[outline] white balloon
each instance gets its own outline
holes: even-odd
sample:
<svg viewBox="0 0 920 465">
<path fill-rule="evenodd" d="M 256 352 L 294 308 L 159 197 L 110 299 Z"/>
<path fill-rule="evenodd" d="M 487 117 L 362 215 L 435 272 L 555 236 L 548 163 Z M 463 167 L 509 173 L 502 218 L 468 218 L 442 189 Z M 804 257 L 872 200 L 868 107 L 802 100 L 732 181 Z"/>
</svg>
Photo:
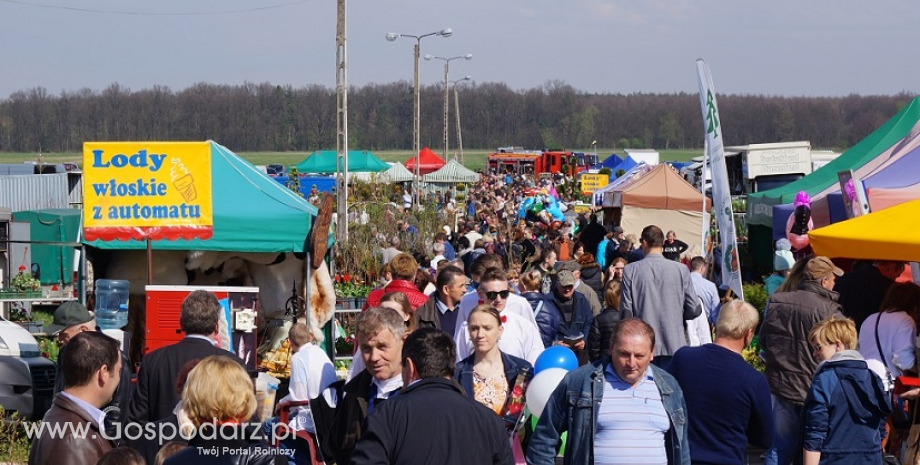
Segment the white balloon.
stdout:
<svg viewBox="0 0 920 465">
<path fill-rule="evenodd" d="M 535 375 L 528 387 L 526 394 L 526 403 L 529 410 L 532 414 L 538 418 L 540 417 L 548 400 L 567 372 L 567 370 L 560 368 L 548 368 Z"/>
</svg>

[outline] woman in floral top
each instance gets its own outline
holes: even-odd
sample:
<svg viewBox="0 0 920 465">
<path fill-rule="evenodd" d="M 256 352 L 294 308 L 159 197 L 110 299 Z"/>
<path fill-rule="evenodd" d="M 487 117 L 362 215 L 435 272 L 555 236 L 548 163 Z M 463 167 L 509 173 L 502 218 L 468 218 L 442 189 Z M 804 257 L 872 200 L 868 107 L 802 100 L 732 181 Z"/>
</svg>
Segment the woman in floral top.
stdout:
<svg viewBox="0 0 920 465">
<path fill-rule="evenodd" d="M 457 364 L 455 378 L 465 390 L 468 396 L 496 412 L 496 414 L 501 414 L 518 376 L 525 368 L 532 371 L 532 365 L 524 360 L 504 353 L 499 350 L 498 343 L 503 331 L 501 316 L 496 308 L 486 303 L 474 308 L 468 316 L 467 325 L 474 348 L 473 354 Z"/>
</svg>

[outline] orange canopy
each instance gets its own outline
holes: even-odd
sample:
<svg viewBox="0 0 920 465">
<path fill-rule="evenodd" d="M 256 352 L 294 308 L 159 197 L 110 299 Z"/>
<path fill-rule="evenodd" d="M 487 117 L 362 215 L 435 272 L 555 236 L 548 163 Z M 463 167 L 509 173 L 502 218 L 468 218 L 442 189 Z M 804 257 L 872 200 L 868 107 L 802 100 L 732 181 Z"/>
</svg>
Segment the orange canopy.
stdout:
<svg viewBox="0 0 920 465">
<path fill-rule="evenodd" d="M 670 166 L 666 164 L 660 164 L 622 189 L 619 205 L 667 210 L 678 210 L 701 211 L 703 203 L 703 194 L 685 180 Z M 706 198 L 706 211 L 711 210 L 711 199 Z"/>
</svg>

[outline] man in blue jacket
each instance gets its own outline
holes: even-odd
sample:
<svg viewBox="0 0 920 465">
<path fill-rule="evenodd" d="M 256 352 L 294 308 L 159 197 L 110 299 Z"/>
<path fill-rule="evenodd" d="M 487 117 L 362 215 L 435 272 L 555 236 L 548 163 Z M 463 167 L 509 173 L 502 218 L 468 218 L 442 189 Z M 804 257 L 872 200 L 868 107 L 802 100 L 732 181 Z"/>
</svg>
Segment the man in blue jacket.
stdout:
<svg viewBox="0 0 920 465">
<path fill-rule="evenodd" d="M 547 402 L 528 447 L 527 463 L 533 465 L 553 465 L 561 433 L 569 431 L 564 460 L 565 465 L 620 463 L 625 456 L 635 463 L 691 464 L 683 392 L 674 378 L 663 370 L 651 365 L 654 356 L 655 334 L 648 324 L 636 318 L 627 318 L 617 325 L 612 336 L 610 356 L 567 373 Z"/>
</svg>

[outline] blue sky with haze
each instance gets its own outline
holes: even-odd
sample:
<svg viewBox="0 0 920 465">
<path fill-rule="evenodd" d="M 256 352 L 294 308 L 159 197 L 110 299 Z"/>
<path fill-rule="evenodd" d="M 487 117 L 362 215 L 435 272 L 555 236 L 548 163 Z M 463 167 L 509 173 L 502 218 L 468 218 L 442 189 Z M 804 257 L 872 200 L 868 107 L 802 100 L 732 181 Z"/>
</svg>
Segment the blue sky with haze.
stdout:
<svg viewBox="0 0 920 465">
<path fill-rule="evenodd" d="M 718 93 L 824 96 L 920 92 L 920 64 L 914 49 L 920 42 L 916 1 L 776 0 L 765 2 L 700 0 L 454 0 L 348 0 L 348 79 L 351 86 L 412 79 L 412 39 L 385 41 L 385 33 L 426 34 L 449 26 L 455 32 L 450 38 L 432 37 L 422 40 L 422 53 L 446 57 L 473 53 L 474 59 L 451 62 L 451 80 L 471 75 L 476 82 L 504 82 L 514 89 L 535 88 L 550 80 L 562 80 L 582 91 L 608 93 L 698 92 L 694 60 L 702 56 L 709 63 Z M 18 90 L 41 86 L 53 94 L 85 87 L 99 91 L 115 81 L 135 91 L 158 84 L 178 91 L 196 82 L 236 85 L 249 81 L 298 86 L 335 84 L 335 0 L 193 0 L 0 0 L 0 64 L 0 99 Z M 443 62 L 421 61 L 421 83 L 435 84 L 443 79 Z M 236 11 L 290 3 L 294 5 L 240 13 Z M 95 13 L 46 6 L 103 11 Z"/>
</svg>

